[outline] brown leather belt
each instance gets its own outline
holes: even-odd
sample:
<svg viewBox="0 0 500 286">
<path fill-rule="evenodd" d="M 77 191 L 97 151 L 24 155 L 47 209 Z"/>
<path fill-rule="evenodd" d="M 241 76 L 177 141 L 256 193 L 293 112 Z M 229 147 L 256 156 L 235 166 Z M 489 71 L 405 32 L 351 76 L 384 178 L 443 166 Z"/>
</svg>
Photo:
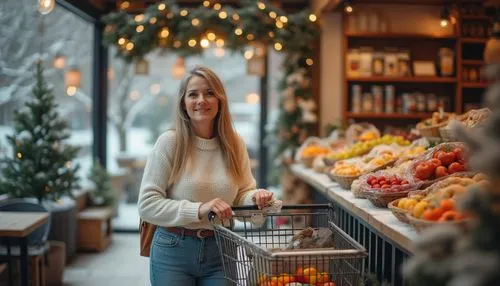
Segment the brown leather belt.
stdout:
<svg viewBox="0 0 500 286">
<path fill-rule="evenodd" d="M 201 239 L 202 238 L 213 237 L 215 234 L 213 230 L 205 229 L 190 229 L 179 227 L 163 227 L 168 231 L 177 234 L 181 235 L 197 237 Z"/>
</svg>

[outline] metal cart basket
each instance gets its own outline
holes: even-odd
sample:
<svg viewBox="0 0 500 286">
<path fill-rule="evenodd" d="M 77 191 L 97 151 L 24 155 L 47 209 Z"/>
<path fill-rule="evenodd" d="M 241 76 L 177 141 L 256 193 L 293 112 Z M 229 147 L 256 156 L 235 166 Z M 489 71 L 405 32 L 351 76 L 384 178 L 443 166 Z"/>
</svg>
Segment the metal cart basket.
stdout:
<svg viewBox="0 0 500 286">
<path fill-rule="evenodd" d="M 255 216 L 262 216 L 263 212 L 254 206 L 234 207 L 234 217 L 242 226 L 238 228 L 232 226 L 226 227 L 220 224 L 214 223 L 215 237 L 220 250 L 227 285 L 270 286 L 282 286 L 292 282 L 315 285 L 335 286 L 348 285 L 363 285 L 363 261 L 367 255 L 365 248 L 358 243 L 333 223 L 333 209 L 328 203 L 321 205 L 297 205 L 283 206 L 281 212 L 264 214 L 265 222 L 260 225 L 255 225 Z M 333 248 L 286 249 L 294 235 L 308 227 L 318 230 L 320 228 L 328 228 L 332 233 Z M 287 227 L 284 227 L 283 221 L 287 221 Z M 210 218 L 214 222 L 214 215 Z"/>
</svg>

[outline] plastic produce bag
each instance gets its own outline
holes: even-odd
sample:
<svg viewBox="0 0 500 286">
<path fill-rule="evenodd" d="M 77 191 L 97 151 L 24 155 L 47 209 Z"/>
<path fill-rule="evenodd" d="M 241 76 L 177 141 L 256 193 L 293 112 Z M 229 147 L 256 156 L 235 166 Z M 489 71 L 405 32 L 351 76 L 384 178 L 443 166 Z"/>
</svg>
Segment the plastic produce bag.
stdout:
<svg viewBox="0 0 500 286">
<path fill-rule="evenodd" d="M 356 123 L 358 124 L 353 124 L 348 127 L 346 131 L 346 140 L 348 145 L 350 145 L 360 141 L 367 141 L 381 137 L 380 131 L 372 124 L 368 123 Z"/>
</svg>

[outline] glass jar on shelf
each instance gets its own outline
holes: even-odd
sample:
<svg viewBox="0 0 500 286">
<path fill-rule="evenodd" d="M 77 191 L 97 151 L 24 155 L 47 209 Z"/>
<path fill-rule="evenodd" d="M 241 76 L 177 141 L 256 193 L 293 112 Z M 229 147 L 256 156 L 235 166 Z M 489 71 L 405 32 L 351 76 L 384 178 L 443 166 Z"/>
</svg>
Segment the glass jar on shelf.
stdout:
<svg viewBox="0 0 500 286">
<path fill-rule="evenodd" d="M 465 82 L 469 81 L 468 80 L 468 76 L 469 68 L 467 67 L 463 67 L 462 72 L 462 80 Z"/>
<path fill-rule="evenodd" d="M 478 79 L 478 74 L 476 68 L 470 68 L 468 74 L 468 81 L 471 82 L 476 82 Z"/>
<path fill-rule="evenodd" d="M 426 96 L 422 93 L 418 92 L 420 93 L 416 93 L 416 97 L 417 107 L 416 111 L 422 113 L 426 111 Z"/>
<path fill-rule="evenodd" d="M 347 62 L 346 67 L 347 71 L 346 72 L 348 77 L 359 77 L 360 75 L 360 66 L 361 68 L 360 59 L 360 54 L 358 49 L 351 49 L 348 51 L 347 58 Z"/>
<path fill-rule="evenodd" d="M 410 63 L 410 51 L 406 50 L 400 50 L 398 54 L 398 70 L 399 76 L 406 77 L 407 77 L 411 76 Z"/>
<path fill-rule="evenodd" d="M 361 112 L 362 94 L 362 90 L 360 85 L 353 85 L 352 88 L 352 102 L 351 111 L 354 113 L 359 113 Z"/>
<path fill-rule="evenodd" d="M 372 74 L 372 65 L 373 49 L 370 47 L 361 47 L 360 50 L 360 76 L 365 77 L 370 77 Z"/>
<path fill-rule="evenodd" d="M 431 93 L 427 95 L 427 111 L 430 112 L 436 112 L 438 109 L 438 101 L 436 95 L 432 93 Z"/>
<path fill-rule="evenodd" d="M 395 90 L 393 85 L 386 85 L 385 88 L 385 112 L 388 113 L 393 113 L 395 109 Z"/>
<path fill-rule="evenodd" d="M 372 63 L 372 75 L 375 76 L 383 76 L 384 74 L 384 54 L 381 52 L 375 52 L 374 54 L 373 52 Z"/>
<path fill-rule="evenodd" d="M 376 86 L 372 86 L 372 90 L 374 105 L 374 112 L 377 113 L 382 113 L 383 111 L 383 90 L 381 86 L 375 85 Z"/>
<path fill-rule="evenodd" d="M 454 53 L 452 49 L 448 48 L 440 48 L 439 53 L 439 60 L 440 72 L 441 76 L 445 77 L 452 76 L 454 72 Z"/>
<path fill-rule="evenodd" d="M 361 33 L 369 31 L 368 30 L 368 14 L 367 16 L 366 12 L 359 12 L 357 16 L 358 24 L 357 23 L 358 32 L 362 32 Z"/>
<path fill-rule="evenodd" d="M 398 68 L 398 50 L 395 48 L 386 48 L 384 52 L 384 75 L 387 76 L 392 77 L 397 76 L 399 75 Z"/>
<path fill-rule="evenodd" d="M 368 93 L 364 93 L 363 95 L 362 106 L 363 107 L 362 110 L 364 112 L 373 112 L 374 110 L 374 106 L 372 94 Z"/>
</svg>

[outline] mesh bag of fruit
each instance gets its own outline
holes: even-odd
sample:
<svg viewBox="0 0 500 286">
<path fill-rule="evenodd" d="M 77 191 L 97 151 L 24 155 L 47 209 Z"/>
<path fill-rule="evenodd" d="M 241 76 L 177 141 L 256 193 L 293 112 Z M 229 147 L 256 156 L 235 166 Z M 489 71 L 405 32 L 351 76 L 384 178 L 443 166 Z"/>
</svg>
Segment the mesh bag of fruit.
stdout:
<svg viewBox="0 0 500 286">
<path fill-rule="evenodd" d="M 442 143 L 428 150 L 427 152 L 413 160 L 413 162 L 409 165 L 408 170 L 410 180 L 416 183 L 420 183 L 425 187 L 454 174 L 469 171 L 467 164 L 467 154 L 468 150 L 465 144 L 458 142 L 451 142 L 449 143 Z"/>
<path fill-rule="evenodd" d="M 380 131 L 372 124 L 364 122 L 366 123 L 351 124 L 346 131 L 346 140 L 348 144 L 353 144 L 359 142 L 364 142 L 372 140 L 380 137 Z"/>
<path fill-rule="evenodd" d="M 412 160 L 425 153 L 428 148 L 429 148 L 430 144 L 430 143 L 427 138 L 421 138 L 419 139 L 414 141 L 401 152 L 398 159 L 395 163 L 394 165 L 397 166 L 407 161 Z"/>
<path fill-rule="evenodd" d="M 370 200 L 375 206 L 382 207 L 387 207 L 387 204 L 392 201 L 399 198 L 406 197 L 409 192 L 417 190 L 421 184 L 411 181 L 409 177 L 395 175 L 384 170 L 383 170 L 363 175 L 359 179 L 360 183 L 359 187 L 364 197 Z"/>
<path fill-rule="evenodd" d="M 466 187 L 482 180 L 487 179 L 485 174 L 469 171 L 467 172 L 461 172 L 455 173 L 443 179 L 438 181 L 427 187 L 422 189 L 410 192 L 408 196 L 415 195 L 423 195 L 423 196 L 434 193 L 451 185 L 459 185 L 463 187 Z"/>
<path fill-rule="evenodd" d="M 392 173 L 385 170 L 381 170 L 379 171 L 362 175 L 359 179 L 360 181 L 360 187 L 362 191 L 377 192 L 386 191 L 395 193 L 398 192 L 408 192 L 412 190 L 416 190 L 420 185 L 412 180 L 406 176 L 396 175 Z"/>
<path fill-rule="evenodd" d="M 297 151 L 295 155 L 295 161 L 300 161 L 303 159 L 309 159 L 313 160 L 316 156 L 321 155 L 325 155 L 332 150 L 331 149 L 327 142 L 317 137 L 308 137 L 304 142 Z M 312 165 L 312 160 L 311 163 Z"/>
</svg>

